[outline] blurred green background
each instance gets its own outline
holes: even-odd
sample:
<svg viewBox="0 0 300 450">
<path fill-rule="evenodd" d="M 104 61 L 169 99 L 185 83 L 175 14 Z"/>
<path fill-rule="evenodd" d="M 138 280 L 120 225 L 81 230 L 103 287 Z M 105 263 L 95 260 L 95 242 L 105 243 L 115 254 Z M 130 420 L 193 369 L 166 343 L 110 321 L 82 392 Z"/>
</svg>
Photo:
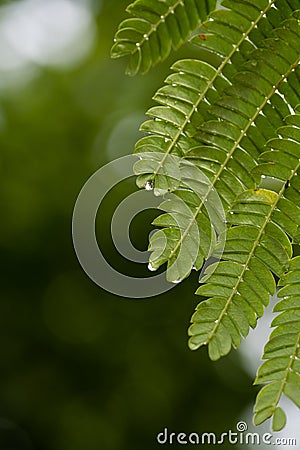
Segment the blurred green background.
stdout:
<svg viewBox="0 0 300 450">
<path fill-rule="evenodd" d="M 93 172 L 109 161 L 132 152 L 145 111 L 153 104 L 151 97 L 162 84 L 172 62 L 182 56 L 192 55 L 192 50 L 185 47 L 147 75 L 131 79 L 124 75 L 126 61 L 111 61 L 109 55 L 114 33 L 119 22 L 124 19 L 127 0 L 22 0 L 1 2 L 0 14 L 0 102 L 1 244 L 0 363 L 0 449 L 77 450 L 150 450 L 159 447 L 155 436 L 166 427 L 171 431 L 197 432 L 234 430 L 246 407 L 253 402 L 256 390 L 251 387 L 252 377 L 246 373 L 239 355 L 235 352 L 217 363 L 208 361 L 206 348 L 192 353 L 187 346 L 187 328 L 198 299 L 194 294 L 198 283 L 196 274 L 167 293 L 150 299 L 134 300 L 113 296 L 95 285 L 81 269 L 72 246 L 71 227 L 72 209 L 82 185 Z M 109 226 L 112 211 L 123 195 L 116 189 L 97 222 L 99 239 L 110 262 L 122 271 L 137 275 L 146 273 L 146 268 L 134 263 L 130 264 L 114 251 L 110 241 Z M 153 211 L 135 218 L 131 228 L 134 244 L 141 249 L 146 248 Z M 66 45 L 66 32 L 70 27 L 74 30 Z M 124 187 L 130 191 L 135 189 L 133 180 Z"/>
</svg>

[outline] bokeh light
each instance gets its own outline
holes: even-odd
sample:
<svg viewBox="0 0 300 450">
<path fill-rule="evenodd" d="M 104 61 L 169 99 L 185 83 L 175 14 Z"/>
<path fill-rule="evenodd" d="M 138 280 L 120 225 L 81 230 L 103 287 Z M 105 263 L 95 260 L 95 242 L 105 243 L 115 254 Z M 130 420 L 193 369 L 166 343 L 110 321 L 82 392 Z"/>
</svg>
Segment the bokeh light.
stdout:
<svg viewBox="0 0 300 450">
<path fill-rule="evenodd" d="M 96 35 L 96 27 L 89 2 L 69 0 L 21 0 L 0 7 L 0 71 L 2 82 L 1 84 L 26 81 L 38 73 L 38 66 L 46 66 L 65 67 L 76 64 L 88 55 L 95 41 Z"/>
</svg>

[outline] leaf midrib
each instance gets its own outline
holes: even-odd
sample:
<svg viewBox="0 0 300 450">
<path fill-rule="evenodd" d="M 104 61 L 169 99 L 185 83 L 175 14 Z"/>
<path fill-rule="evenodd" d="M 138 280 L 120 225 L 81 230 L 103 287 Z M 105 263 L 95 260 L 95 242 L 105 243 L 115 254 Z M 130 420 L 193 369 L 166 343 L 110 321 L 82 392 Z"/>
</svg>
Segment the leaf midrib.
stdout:
<svg viewBox="0 0 300 450">
<path fill-rule="evenodd" d="M 148 41 L 152 33 L 156 32 L 160 25 L 165 22 L 165 20 L 170 14 L 174 14 L 177 7 L 181 5 L 184 6 L 184 2 L 183 0 L 179 0 L 172 6 L 170 6 L 168 10 L 164 15 L 160 16 L 160 18 L 156 24 L 152 24 L 151 28 L 149 32 L 144 34 L 142 40 L 137 43 L 136 44 L 136 48 L 131 53 L 131 55 L 133 55 L 142 48 L 143 44 L 147 41 Z"/>
<path fill-rule="evenodd" d="M 289 358 L 290 360 L 288 365 L 284 371 L 284 376 L 280 384 L 277 395 L 274 402 L 271 403 L 271 413 L 269 417 L 272 417 L 274 414 L 280 399 L 283 393 L 288 380 L 288 375 L 290 372 L 296 359 L 298 347 L 300 346 L 300 332 L 299 332 L 294 346 L 291 347 L 293 347 L 293 351 Z M 269 406 L 266 407 L 261 409 L 256 412 L 256 414 L 260 413 L 265 410 L 269 408 Z M 268 359 L 268 361 L 272 361 L 272 359 Z M 270 382 L 275 384 L 275 381 Z"/>
<path fill-rule="evenodd" d="M 182 243 L 189 231 L 193 223 L 197 218 L 203 206 L 209 195 L 215 187 L 215 185 L 223 171 L 224 171 L 228 162 L 231 158 L 233 154 L 239 146 L 242 140 L 251 126 L 265 106 L 270 99 L 278 89 L 278 88 L 300 62 L 300 56 L 295 63 L 291 65 L 287 73 L 283 74 L 280 80 L 272 89 L 267 97 L 265 97 L 264 102 L 258 108 L 253 116 L 249 120 L 247 126 L 243 130 L 243 131 L 233 147 L 229 153 L 228 151 L 226 158 L 220 167 L 219 171 L 216 174 L 210 185 L 208 190 L 194 214 L 193 219 L 182 235 L 182 237 L 170 255 L 170 259 L 172 257 L 182 244 Z"/>
<path fill-rule="evenodd" d="M 281 383 L 276 400 L 276 401 L 273 406 L 272 411 L 272 415 L 273 415 L 276 409 L 278 403 L 281 397 L 282 393 L 284 393 L 284 389 L 287 383 L 288 375 L 290 371 L 292 368 L 297 356 L 297 351 L 300 344 L 300 333 L 299 331 L 297 340 L 295 344 L 293 353 L 290 356 L 290 361 L 285 371 L 285 375 Z"/>
<path fill-rule="evenodd" d="M 275 2 L 275 0 L 272 0 L 266 7 L 264 10 L 262 10 L 256 20 L 252 22 L 247 32 L 243 33 L 242 37 L 237 44 L 233 46 L 231 53 L 225 58 L 216 71 L 214 75 L 203 92 L 199 97 L 196 103 L 192 105 L 191 111 L 186 117 L 182 125 L 179 129 L 166 151 L 165 150 L 164 156 L 153 174 L 155 178 L 159 171 L 162 166 L 176 144 L 179 138 L 183 133 L 186 126 L 190 123 L 192 116 L 197 109 L 202 100 L 204 100 L 207 93 L 213 86 L 213 84 L 217 78 L 217 77 L 222 75 L 224 67 L 228 64 L 234 54 L 238 51 L 240 46 L 249 36 L 251 32 L 257 24 L 266 13 L 272 6 Z"/>
<path fill-rule="evenodd" d="M 259 244 L 261 238 L 265 230 L 265 229 L 269 222 L 273 213 L 282 197 L 286 189 L 284 184 L 279 192 L 276 200 L 272 206 L 268 214 L 264 223 L 260 229 L 257 237 L 250 252 L 245 264 L 243 265 L 243 269 L 241 273 L 238 278 L 236 283 L 232 290 L 232 292 L 225 305 L 219 317 L 218 321 L 214 327 L 207 340 L 208 344 L 212 338 L 217 331 L 224 316 L 232 300 L 233 296 L 237 293 L 239 284 L 240 284 L 255 252 Z M 291 173 L 291 175 L 288 181 L 291 181 L 296 174 L 300 167 L 300 159 L 295 169 Z"/>
</svg>

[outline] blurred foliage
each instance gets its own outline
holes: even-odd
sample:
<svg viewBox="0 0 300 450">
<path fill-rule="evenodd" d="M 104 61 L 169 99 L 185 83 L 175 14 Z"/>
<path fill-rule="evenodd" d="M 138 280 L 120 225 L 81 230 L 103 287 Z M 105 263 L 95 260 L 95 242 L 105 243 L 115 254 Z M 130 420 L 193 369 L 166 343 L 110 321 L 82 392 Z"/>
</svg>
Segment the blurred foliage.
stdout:
<svg viewBox="0 0 300 450">
<path fill-rule="evenodd" d="M 94 9 L 98 27 L 97 44 L 87 59 L 75 67 L 68 69 L 41 68 L 38 76 L 22 86 L 1 91 L 0 105 L 1 121 L 0 139 L 1 205 L 1 295 L 0 330 L 2 346 L 0 352 L 0 449 L 79 450 L 136 450 L 157 448 L 156 435 L 166 427 L 173 431 L 221 432 L 235 426 L 247 404 L 253 401 L 253 392 L 249 389 L 250 381 L 235 353 L 216 364 L 209 363 L 205 349 L 193 354 L 186 347 L 186 334 L 190 313 L 197 301 L 190 293 L 196 291 L 197 279 L 195 274 L 183 283 L 160 297 L 137 301 L 113 296 L 94 285 L 80 268 L 72 246 L 71 219 L 74 202 L 85 180 L 98 168 L 109 160 L 131 152 L 144 111 L 151 105 L 151 97 L 166 76 L 170 64 L 180 56 L 180 51 L 146 76 L 130 79 L 124 75 L 124 63 L 109 60 L 109 53 L 116 26 L 125 16 L 126 0 L 98 0 Z M 137 217 L 133 234 L 136 245 L 143 248 L 150 230 Z M 108 242 L 103 244 L 112 263 L 120 266 L 119 257 Z M 110 213 L 108 204 L 104 223 L 98 218 L 98 230 L 108 232 Z M 118 204 L 120 192 L 115 192 L 112 203 Z M 135 269 L 123 261 L 124 271 Z M 192 54 L 192 50 L 184 48 L 182 54 Z M 136 274 L 143 273 L 144 268 L 136 268 Z M 133 182 L 125 189 L 133 190 Z"/>
</svg>

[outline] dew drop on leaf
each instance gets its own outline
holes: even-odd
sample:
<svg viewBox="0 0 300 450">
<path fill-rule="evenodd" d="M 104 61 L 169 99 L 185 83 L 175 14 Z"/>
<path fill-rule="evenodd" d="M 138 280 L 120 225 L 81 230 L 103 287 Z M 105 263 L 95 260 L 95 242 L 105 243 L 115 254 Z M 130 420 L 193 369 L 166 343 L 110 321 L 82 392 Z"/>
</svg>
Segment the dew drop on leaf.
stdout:
<svg viewBox="0 0 300 450">
<path fill-rule="evenodd" d="M 148 265 L 148 269 L 153 272 L 157 270 L 157 268 L 154 268 L 151 264 L 150 262 Z"/>
<path fill-rule="evenodd" d="M 153 190 L 153 181 L 150 180 L 146 182 L 145 187 L 146 190 L 149 191 Z"/>
</svg>

